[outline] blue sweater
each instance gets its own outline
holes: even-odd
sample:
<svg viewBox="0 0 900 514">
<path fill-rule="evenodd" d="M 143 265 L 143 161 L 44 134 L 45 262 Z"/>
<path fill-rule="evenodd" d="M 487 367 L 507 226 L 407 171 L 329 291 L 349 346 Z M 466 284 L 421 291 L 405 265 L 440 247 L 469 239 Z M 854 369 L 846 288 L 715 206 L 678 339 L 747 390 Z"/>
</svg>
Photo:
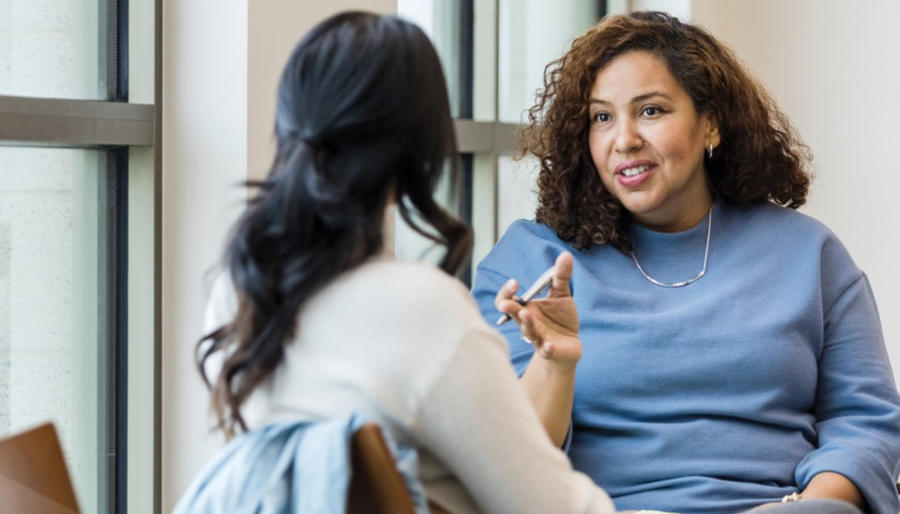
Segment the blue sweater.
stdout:
<svg viewBox="0 0 900 514">
<path fill-rule="evenodd" d="M 873 513 L 896 514 L 899 507 L 895 482 L 900 469 L 900 406 L 870 285 L 835 235 L 820 223 L 794 210 L 770 205 L 737 208 L 718 204 L 714 208 L 707 276 L 685 288 L 658 288 L 640 276 L 631 258 L 607 244 L 576 252 L 546 226 L 530 221 L 516 221 L 478 267 L 472 292 L 489 324 L 498 318 L 492 299 L 505 281 L 514 276 L 524 288 L 544 271 L 564 249 L 575 256 L 572 286 L 579 313 L 583 354 L 576 373 L 570 457 L 576 469 L 588 474 L 611 495 L 618 509 L 655 509 L 684 512 L 737 512 L 804 488 L 815 474 L 829 470 L 846 476 L 860 489 Z M 694 277 L 702 265 L 707 225 L 703 223 L 682 233 L 658 233 L 636 226 L 632 230 L 638 258 L 645 271 L 658 280 L 674 282 Z M 509 343 L 513 365 L 522 374 L 533 353 L 513 322 L 500 328 Z"/>
</svg>

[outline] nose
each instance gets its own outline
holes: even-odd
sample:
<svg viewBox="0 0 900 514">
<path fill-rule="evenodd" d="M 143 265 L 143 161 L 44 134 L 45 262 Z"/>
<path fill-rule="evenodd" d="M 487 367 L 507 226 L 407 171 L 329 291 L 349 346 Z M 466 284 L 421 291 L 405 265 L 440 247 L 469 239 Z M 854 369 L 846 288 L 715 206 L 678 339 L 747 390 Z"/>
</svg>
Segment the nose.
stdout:
<svg viewBox="0 0 900 514">
<path fill-rule="evenodd" d="M 627 154 L 639 149 L 643 146 L 643 140 L 637 130 L 636 124 L 634 120 L 622 119 L 618 124 L 615 142 L 615 151 L 622 154 Z"/>
</svg>

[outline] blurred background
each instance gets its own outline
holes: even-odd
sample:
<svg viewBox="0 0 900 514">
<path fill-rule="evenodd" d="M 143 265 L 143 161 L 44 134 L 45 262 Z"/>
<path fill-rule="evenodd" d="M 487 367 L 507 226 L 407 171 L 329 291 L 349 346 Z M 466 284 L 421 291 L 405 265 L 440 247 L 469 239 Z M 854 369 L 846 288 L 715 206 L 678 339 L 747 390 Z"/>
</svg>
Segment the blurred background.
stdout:
<svg viewBox="0 0 900 514">
<path fill-rule="evenodd" d="M 199 337 L 210 280 L 228 229 L 247 197 L 239 182 L 265 175 L 273 154 L 274 93 L 282 64 L 303 33 L 324 18 L 346 8 L 398 14 L 419 24 L 434 41 L 444 64 L 460 146 L 460 176 L 439 186 L 443 203 L 476 227 L 475 264 L 514 219 L 534 217 L 536 167 L 532 158 L 517 159 L 515 133 L 542 82 L 543 68 L 604 14 L 646 9 L 662 10 L 703 26 L 728 44 L 769 90 L 814 152 L 815 179 L 805 212 L 823 221 L 840 237 L 873 285 L 896 378 L 900 372 L 900 270 L 893 264 L 900 250 L 896 194 L 900 188 L 900 165 L 893 154 L 900 136 L 900 70 L 897 65 L 899 3 L 894 1 L 779 0 L 354 0 L 308 1 L 263 0 L 0 0 L 0 437 L 47 420 L 57 423 L 83 512 L 168 512 L 201 466 L 221 444 L 220 436 L 210 435 L 206 397 L 193 363 L 193 345 Z M 436 252 L 400 224 L 395 225 L 394 246 L 399 259 L 436 258 Z"/>
</svg>

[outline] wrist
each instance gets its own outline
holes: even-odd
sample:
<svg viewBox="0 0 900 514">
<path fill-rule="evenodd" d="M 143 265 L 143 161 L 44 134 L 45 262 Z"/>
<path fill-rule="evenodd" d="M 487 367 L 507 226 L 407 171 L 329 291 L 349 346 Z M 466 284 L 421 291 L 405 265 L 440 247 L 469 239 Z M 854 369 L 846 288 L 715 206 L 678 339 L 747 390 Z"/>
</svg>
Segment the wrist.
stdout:
<svg viewBox="0 0 900 514">
<path fill-rule="evenodd" d="M 529 367 L 534 367 L 540 370 L 542 374 L 548 375 L 556 378 L 574 376 L 575 371 L 578 359 L 545 358 L 540 352 L 536 351 L 533 356 Z"/>
<path fill-rule="evenodd" d="M 852 504 L 864 509 L 866 504 L 859 490 L 852 481 L 839 473 L 831 472 L 821 472 L 814 476 L 804 489 L 798 492 L 805 500 L 816 499 L 830 499 L 841 500 Z"/>
</svg>

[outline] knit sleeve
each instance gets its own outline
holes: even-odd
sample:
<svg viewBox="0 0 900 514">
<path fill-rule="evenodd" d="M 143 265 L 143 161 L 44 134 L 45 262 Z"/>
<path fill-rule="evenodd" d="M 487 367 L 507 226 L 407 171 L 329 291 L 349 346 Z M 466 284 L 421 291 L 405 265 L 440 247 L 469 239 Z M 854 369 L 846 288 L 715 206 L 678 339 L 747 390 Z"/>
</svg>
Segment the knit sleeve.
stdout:
<svg viewBox="0 0 900 514">
<path fill-rule="evenodd" d="M 878 514 L 896 514 L 900 508 L 895 484 L 900 468 L 900 404 L 881 331 L 876 305 L 867 278 L 860 272 L 856 279 L 842 287 L 825 310 L 824 343 L 819 361 L 819 379 L 815 411 L 817 422 L 818 447 L 801 461 L 794 474 L 797 482 L 803 489 L 816 474 L 827 471 L 839 473 L 852 481 L 864 496 L 871 512 Z"/>
<path fill-rule="evenodd" d="M 615 509 L 609 497 L 584 474 L 574 471 L 565 455 L 551 443 L 508 362 L 502 341 L 492 330 L 485 328 L 468 331 L 439 378 L 433 383 L 417 416 L 414 431 L 420 443 L 441 461 L 460 481 L 482 511 L 488 513 L 508 512 L 525 513 L 567 512 L 576 513 L 613 513 Z"/>
</svg>

